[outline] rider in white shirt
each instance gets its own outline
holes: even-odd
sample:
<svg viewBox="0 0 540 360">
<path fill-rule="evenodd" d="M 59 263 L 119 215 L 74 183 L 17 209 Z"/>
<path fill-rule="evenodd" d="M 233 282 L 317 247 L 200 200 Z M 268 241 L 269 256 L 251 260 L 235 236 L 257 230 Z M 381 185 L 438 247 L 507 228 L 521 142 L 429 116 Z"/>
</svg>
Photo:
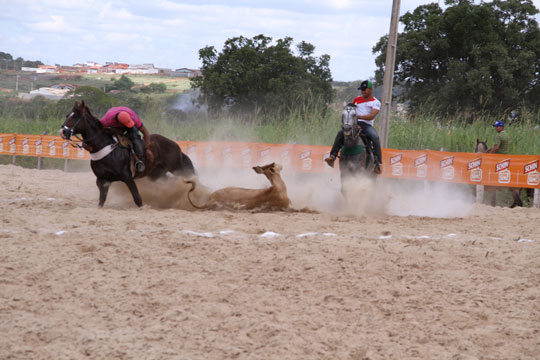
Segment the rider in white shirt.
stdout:
<svg viewBox="0 0 540 360">
<path fill-rule="evenodd" d="M 374 155 L 376 163 L 374 171 L 379 175 L 381 172 L 382 157 L 380 141 L 378 134 L 373 126 L 374 120 L 380 109 L 381 102 L 372 95 L 373 85 L 370 80 L 363 81 L 358 89 L 362 91 L 362 95 L 355 98 L 353 102 L 356 106 L 356 112 L 358 123 L 366 137 L 372 142 L 374 150 Z M 325 159 L 329 166 L 333 167 L 335 159 L 339 151 L 343 145 L 344 138 L 343 134 L 343 130 L 340 130 L 336 136 L 329 158 Z"/>
</svg>

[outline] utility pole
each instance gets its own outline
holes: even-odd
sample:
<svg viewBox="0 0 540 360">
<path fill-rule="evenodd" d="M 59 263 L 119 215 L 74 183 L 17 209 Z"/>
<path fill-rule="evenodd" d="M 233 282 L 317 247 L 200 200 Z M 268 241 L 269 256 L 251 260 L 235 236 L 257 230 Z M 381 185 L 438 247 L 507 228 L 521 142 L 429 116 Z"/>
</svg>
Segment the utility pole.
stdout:
<svg viewBox="0 0 540 360">
<path fill-rule="evenodd" d="M 389 121 L 391 109 L 392 92 L 395 61 L 397 46 L 397 35 L 399 16 L 400 0 L 393 0 L 392 12 L 390 28 L 390 32 L 388 41 L 385 66 L 385 70 L 383 82 L 383 92 L 381 100 L 381 106 L 379 132 L 381 143 L 381 147 L 388 147 L 388 137 Z"/>
</svg>

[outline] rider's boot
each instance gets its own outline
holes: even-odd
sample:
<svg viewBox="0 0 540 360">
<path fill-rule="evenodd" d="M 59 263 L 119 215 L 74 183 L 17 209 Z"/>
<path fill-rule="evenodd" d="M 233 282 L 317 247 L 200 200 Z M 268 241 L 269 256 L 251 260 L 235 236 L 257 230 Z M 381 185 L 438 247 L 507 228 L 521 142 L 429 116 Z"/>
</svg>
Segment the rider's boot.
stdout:
<svg viewBox="0 0 540 360">
<path fill-rule="evenodd" d="M 142 172 L 145 170 L 145 166 L 144 162 L 145 162 L 144 148 L 142 142 L 142 141 L 138 135 L 134 142 L 133 143 L 133 147 L 138 159 L 135 165 L 136 167 L 136 171 L 138 172 Z"/>
<path fill-rule="evenodd" d="M 334 167 L 334 164 L 336 157 L 335 155 L 330 155 L 329 157 L 325 158 L 325 162 L 332 168 Z"/>
<path fill-rule="evenodd" d="M 374 159 L 375 165 L 373 170 L 375 174 L 380 175 L 382 172 L 382 160 L 379 156 L 381 155 L 381 151 L 376 151 L 375 148 L 376 144 L 373 141 L 369 140 L 371 144 L 372 153 L 374 154 Z"/>
<path fill-rule="evenodd" d="M 142 140 L 138 134 L 135 134 L 135 136 L 130 136 L 135 154 L 136 154 L 137 158 L 136 164 L 135 164 L 137 173 L 138 172 L 143 172 L 145 169 L 145 154 L 144 147 L 142 143 Z"/>
<path fill-rule="evenodd" d="M 375 168 L 374 166 L 374 170 L 375 174 L 380 175 L 382 172 L 382 168 L 380 163 L 376 163 Z"/>
</svg>

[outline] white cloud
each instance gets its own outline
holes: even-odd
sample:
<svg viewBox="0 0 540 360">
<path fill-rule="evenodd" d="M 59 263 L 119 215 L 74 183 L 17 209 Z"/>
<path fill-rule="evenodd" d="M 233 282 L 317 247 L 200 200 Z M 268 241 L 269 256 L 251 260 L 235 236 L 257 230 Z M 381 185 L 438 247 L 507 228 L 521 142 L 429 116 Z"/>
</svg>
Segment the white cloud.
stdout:
<svg viewBox="0 0 540 360">
<path fill-rule="evenodd" d="M 375 69 L 375 56 L 370 52 L 377 41 L 389 31 L 392 1 L 354 0 L 275 0 L 271 2 L 263 0 L 160 0 L 151 1 L 105 0 L 46 0 L 22 2 L 15 0 L 1 0 L 0 33 L 10 35 L 0 37 L 0 51 L 8 52 L 17 57 L 32 58 L 53 63 L 68 64 L 86 61 L 88 57 L 100 62 L 111 61 L 142 63 L 152 62 L 157 66 L 182 67 L 199 67 L 198 50 L 208 45 L 215 46 L 219 51 L 227 38 L 241 35 L 247 37 L 262 34 L 276 39 L 291 36 L 295 42 L 306 41 L 316 46 L 316 55 L 331 54 L 330 66 L 335 80 L 356 80 L 373 76 Z M 400 14 L 414 10 L 417 6 L 438 0 L 401 0 Z M 540 0 L 534 0 L 535 7 L 540 8 Z"/>
<path fill-rule="evenodd" d="M 143 45 L 146 41 L 150 41 L 153 39 L 147 36 L 142 36 L 139 34 L 130 33 L 114 32 L 110 32 L 105 34 L 105 38 L 101 40 L 110 43 L 116 46 L 119 44 L 124 44 L 127 49 L 135 45 Z"/>
<path fill-rule="evenodd" d="M 34 39 L 30 36 L 20 35 L 22 36 L 15 36 L 17 37 L 13 38 L 14 42 L 27 45 L 28 44 L 32 43 Z"/>
<path fill-rule="evenodd" d="M 106 3 L 100 10 L 98 14 L 98 20 L 102 21 L 103 20 L 109 17 L 112 11 L 112 7 L 110 3 Z"/>
<path fill-rule="evenodd" d="M 329 2 L 329 5 L 337 9 L 344 9 L 351 8 L 353 3 L 353 1 L 347 0 L 334 0 Z"/>
<path fill-rule="evenodd" d="M 40 31 L 51 32 L 55 32 L 64 31 L 69 28 L 65 22 L 63 16 L 54 15 L 50 15 L 50 21 L 45 21 L 39 22 L 32 24 L 30 24 L 30 28 Z"/>
</svg>

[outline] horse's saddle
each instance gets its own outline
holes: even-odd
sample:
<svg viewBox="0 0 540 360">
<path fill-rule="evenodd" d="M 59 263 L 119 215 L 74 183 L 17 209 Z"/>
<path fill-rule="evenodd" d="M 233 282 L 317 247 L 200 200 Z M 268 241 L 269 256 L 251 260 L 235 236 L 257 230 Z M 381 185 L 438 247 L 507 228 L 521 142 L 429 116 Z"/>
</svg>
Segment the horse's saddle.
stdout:
<svg viewBox="0 0 540 360">
<path fill-rule="evenodd" d="M 122 130 L 110 127 L 104 127 L 104 132 L 114 137 L 118 140 L 119 146 L 127 148 L 132 148 L 132 142 L 129 138 Z"/>
</svg>

